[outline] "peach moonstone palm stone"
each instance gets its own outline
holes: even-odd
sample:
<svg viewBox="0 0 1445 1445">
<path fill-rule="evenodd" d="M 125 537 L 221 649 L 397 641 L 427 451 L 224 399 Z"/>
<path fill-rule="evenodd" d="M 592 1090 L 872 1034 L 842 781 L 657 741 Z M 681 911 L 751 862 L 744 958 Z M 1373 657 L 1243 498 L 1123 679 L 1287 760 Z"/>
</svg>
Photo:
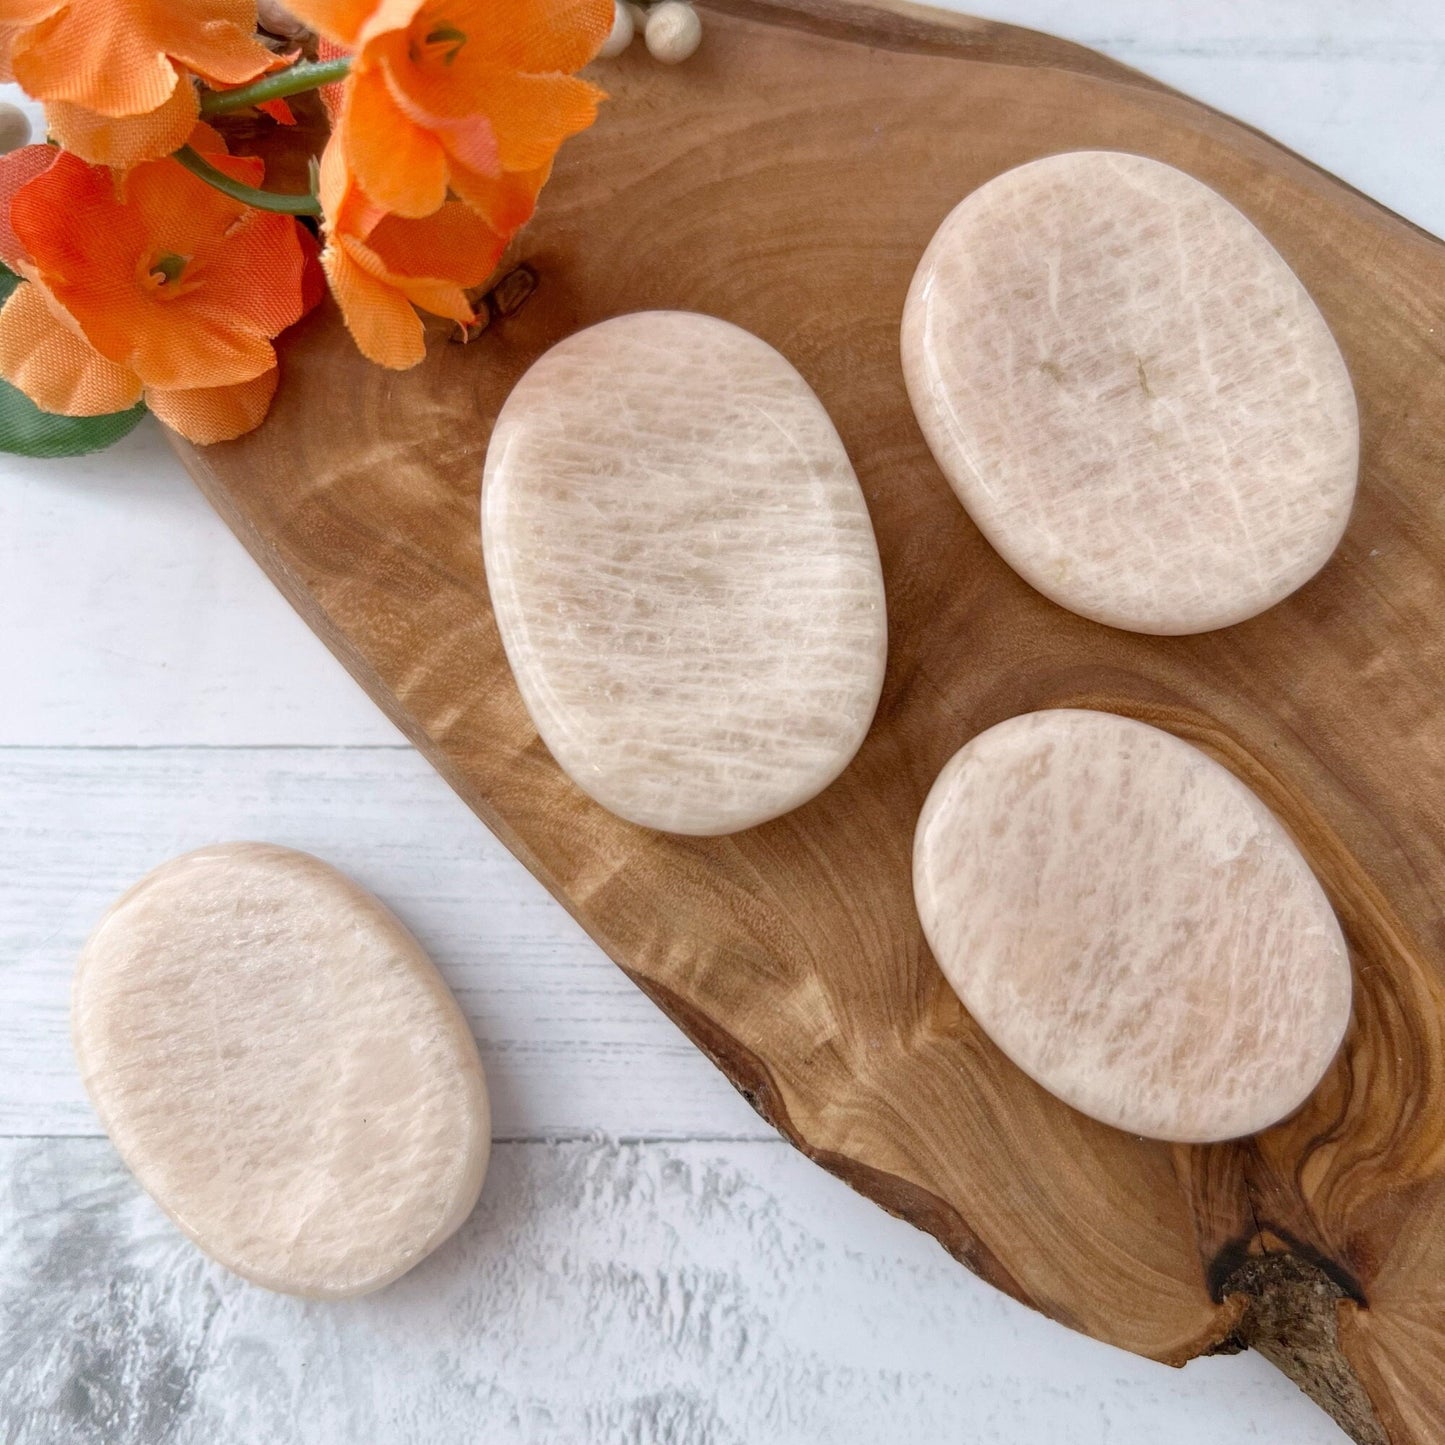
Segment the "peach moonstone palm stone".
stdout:
<svg viewBox="0 0 1445 1445">
<path fill-rule="evenodd" d="M 459 1227 L 477 1201 L 490 1151 L 490 1112 L 480 1061 L 466 1020 L 433 964 L 400 922 L 376 899 L 315 857 L 272 845 L 241 843 L 204 848 L 163 864 L 134 885 L 107 913 L 84 946 L 73 989 L 73 1033 L 82 1079 L 108 1135 L 143 1186 L 180 1228 L 217 1261 L 257 1284 L 288 1293 L 331 1299 L 373 1291 L 416 1265 Z"/>
<path fill-rule="evenodd" d="M 943 972 L 975 1020 L 1010 1058 L 1045 1088 L 1088 1115 L 1133 1133 L 1180 1142 L 1212 1142 L 1257 1132 L 1293 1112 L 1316 1086 L 1340 1046 L 1351 1008 L 1351 975 L 1345 940 L 1321 887 L 1282 825 L 1248 787 L 1194 746 L 1146 724 L 1105 713 L 1054 709 L 1015 717 L 980 734 L 958 752 L 941 772 L 924 806 L 915 838 L 914 883 L 923 929 Z"/>
<path fill-rule="evenodd" d="M 1177 169 L 1136 155 L 1081 151 L 1049 157 L 1004 173 L 967 197 L 944 221 L 922 258 L 905 304 L 902 359 L 913 407 L 940 467 L 984 536 L 1029 583 L 1064 607 L 1105 624 L 1156 635 L 1195 633 L 1239 622 L 1278 603 L 1323 567 L 1344 531 L 1352 506 L 1358 466 L 1358 415 L 1348 371 L 1327 325 L 1297 277 L 1262 234 L 1224 198 Z"/>
<path fill-rule="evenodd" d="M 482 533 L 487 577 L 498 627 L 521 694 L 541 738 L 573 781 L 602 805 L 636 824 L 682 834 L 723 834 L 755 825 L 802 804 L 834 779 L 860 746 L 878 702 L 886 655 L 886 619 L 880 564 L 867 507 L 843 445 L 820 402 L 796 370 L 766 342 L 722 320 L 690 313 L 650 312 L 611 319 L 564 340 L 538 360 L 516 386 L 499 415 L 487 453 L 482 499 Z"/>
</svg>

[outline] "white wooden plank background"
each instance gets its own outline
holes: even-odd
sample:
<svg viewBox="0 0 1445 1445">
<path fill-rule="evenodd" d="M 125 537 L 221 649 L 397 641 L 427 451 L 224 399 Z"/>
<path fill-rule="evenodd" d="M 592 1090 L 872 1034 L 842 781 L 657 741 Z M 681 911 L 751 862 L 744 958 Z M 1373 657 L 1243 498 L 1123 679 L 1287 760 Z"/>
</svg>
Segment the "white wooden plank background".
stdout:
<svg viewBox="0 0 1445 1445">
<path fill-rule="evenodd" d="M 110 901 L 141 873 L 179 852 L 221 839 L 262 838 L 320 854 L 388 901 L 428 948 L 469 1014 L 485 1057 L 498 1137 L 518 1140 L 597 1132 L 624 1137 L 768 1139 L 776 1137 L 685 1038 L 637 991 L 411 748 L 231 748 L 165 746 L 156 748 L 26 748 L 0 753 L 10 818 L 0 845 L 0 1134 L 93 1135 L 97 1128 L 71 1060 L 68 1030 L 68 988 L 75 947 Z"/>
<path fill-rule="evenodd" d="M 0 1142 L 0 1416 L 7 1445 L 470 1445 L 545 1441 L 584 1445 L 942 1445 L 1104 1445 L 1161 1440 L 1178 1445 L 1257 1439 L 1269 1445 L 1333 1445 L 1340 1433 L 1257 1357 L 1211 1358 L 1174 1373 L 1065 1332 L 976 1282 L 921 1233 L 889 1218 L 779 1142 L 625 1144 L 609 1141 L 499 1146 L 479 1208 L 455 1240 L 397 1284 L 374 1296 L 341 1304 L 300 1302 L 249 1287 L 198 1256 L 134 1187 L 103 1139 Z"/>
<path fill-rule="evenodd" d="M 1181 1442 L 1238 1438 L 1338 1445 L 1343 1436 L 1283 1379 L 1254 1357 L 1205 1360 L 1173 1373 L 1071 1335 L 987 1290 L 923 1237 L 864 1202 L 780 1144 L 403 743 L 256 571 L 148 426 L 102 457 L 51 465 L 0 458 L 0 1126 L 0 1438 L 6 1445 L 306 1442 L 596 1441 L 601 1445 L 752 1441 Z M 154 862 L 205 840 L 266 837 L 320 852 L 388 899 L 432 950 L 473 1019 L 494 1090 L 500 1146 L 478 1215 L 436 1259 L 377 1297 L 343 1306 L 295 1303 L 242 1285 L 194 1254 L 136 1189 L 97 1130 L 68 1057 L 65 993 L 76 948 L 106 901 Z M 1088 42 L 1259 126 L 1427 228 L 1445 234 L 1445 9 L 1435 0 L 996 0 L 972 9 Z"/>
</svg>

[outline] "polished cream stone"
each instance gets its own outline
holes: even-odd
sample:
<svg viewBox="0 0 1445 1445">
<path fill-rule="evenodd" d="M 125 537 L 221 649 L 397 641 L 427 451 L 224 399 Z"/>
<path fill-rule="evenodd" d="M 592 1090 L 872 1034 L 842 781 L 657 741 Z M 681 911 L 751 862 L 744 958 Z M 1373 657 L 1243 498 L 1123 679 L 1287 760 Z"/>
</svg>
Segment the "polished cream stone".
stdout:
<svg viewBox="0 0 1445 1445">
<path fill-rule="evenodd" d="M 477 1202 L 491 1147 L 488 1099 L 474 1040 L 451 993 L 417 942 L 378 901 L 320 860 L 281 847 L 243 843 L 204 848 L 166 863 L 142 879 L 111 908 L 84 947 L 73 989 L 73 1034 L 81 1075 L 101 1121 L 127 1165 L 164 1211 L 210 1256 L 257 1284 L 288 1293 L 333 1299 L 375 1290 L 414 1266 L 454 1232 Z"/>
<path fill-rule="evenodd" d="M 1100 712 L 1057 710 L 1017 716 L 972 739 L 942 770 L 926 802 L 915 838 L 914 884 L 923 929 L 945 975 L 979 1025 L 1029 1076 L 1082 1112 L 1133 1133 L 1182 1142 L 1216 1141 L 1257 1132 L 1294 1111 L 1315 1087 L 1339 1048 L 1351 1010 L 1351 976 L 1347 949 L 1330 905 L 1300 852 L 1274 816 L 1246 785 L 1190 744 L 1142 723 Z"/>
<path fill-rule="evenodd" d="M 875 538 L 857 480 L 832 422 L 802 377 L 770 345 L 729 323 L 696 314 L 655 311 L 616 318 L 574 335 L 543 356 L 518 383 L 498 418 L 486 460 L 482 505 L 485 563 L 497 624 L 524 701 L 544 742 L 569 776 L 597 801 L 629 821 L 678 834 L 721 834 L 749 827 L 799 806 L 835 778 L 862 742 L 878 701 L 886 653 L 885 603 Z"/>
<path fill-rule="evenodd" d="M 905 307 L 901 347 L 910 399 L 940 467 L 985 537 L 1028 582 L 1064 607 L 1115 627 L 1160 634 L 1195 633 L 1239 622 L 1274 605 L 1308 580 L 1328 559 L 1349 520 L 1358 469 L 1358 418 L 1351 381 L 1331 332 L 1301 283 L 1263 235 L 1227 201 L 1180 170 L 1132 154 L 1081 152 L 1047 157 L 1001 175 L 967 197 L 943 222 L 918 267 Z"/>
</svg>

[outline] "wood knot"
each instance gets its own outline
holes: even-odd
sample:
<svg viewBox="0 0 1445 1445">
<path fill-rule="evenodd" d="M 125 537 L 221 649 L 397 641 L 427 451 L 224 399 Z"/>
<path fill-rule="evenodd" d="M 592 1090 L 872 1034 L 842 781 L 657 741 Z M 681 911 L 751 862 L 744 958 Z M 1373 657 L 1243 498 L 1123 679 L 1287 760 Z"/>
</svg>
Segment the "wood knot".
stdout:
<svg viewBox="0 0 1445 1445">
<path fill-rule="evenodd" d="M 540 278 L 535 269 L 529 264 L 523 263 L 514 268 L 499 280 L 496 284 L 473 303 L 476 319 L 473 323 L 459 327 L 452 339 L 457 342 L 469 342 L 481 335 L 494 320 L 509 317 L 519 311 L 537 288 Z"/>
<path fill-rule="evenodd" d="M 1211 1291 L 1218 1300 L 1237 1295 L 1244 1299 L 1244 1310 L 1233 1334 L 1216 1349 L 1220 1354 L 1252 1347 L 1286 1374 L 1360 1445 L 1390 1445 L 1365 1389 L 1339 1347 L 1338 1316 L 1342 1300 L 1362 1308 L 1366 1305 L 1358 1284 L 1331 1262 L 1313 1260 L 1292 1252 L 1252 1252 L 1243 1244 L 1222 1251 L 1210 1271 Z"/>
</svg>

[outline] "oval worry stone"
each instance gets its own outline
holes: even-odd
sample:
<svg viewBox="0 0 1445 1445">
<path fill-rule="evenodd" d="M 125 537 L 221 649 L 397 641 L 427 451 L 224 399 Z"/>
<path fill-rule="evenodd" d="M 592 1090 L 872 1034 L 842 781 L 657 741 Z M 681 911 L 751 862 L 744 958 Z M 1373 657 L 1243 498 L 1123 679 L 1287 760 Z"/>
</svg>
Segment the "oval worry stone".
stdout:
<svg viewBox="0 0 1445 1445">
<path fill-rule="evenodd" d="M 943 972 L 975 1020 L 1008 1057 L 1045 1088 L 1086 1114 L 1132 1133 L 1181 1142 L 1209 1142 L 1255 1133 L 1293 1112 L 1316 1086 L 1340 1045 L 1351 1010 L 1351 976 L 1346 943 L 1322 889 L 1282 825 L 1246 785 L 1187 742 L 1137 721 L 1097 712 L 1055 709 L 1016 717 L 982 733 L 960 750 L 942 770 L 924 806 L 915 837 L 914 884 L 923 929 Z"/>
<path fill-rule="evenodd" d="M 499 415 L 487 455 L 482 498 L 482 532 L 487 576 L 498 627 L 523 700 L 542 739 L 565 772 L 596 801 L 631 822 L 678 834 L 722 834 L 746 828 L 799 806 L 834 779 L 860 746 L 878 702 L 886 655 L 885 603 L 877 549 L 864 499 L 842 443 L 821 404 L 795 369 L 764 341 L 722 320 L 689 313 L 655 312 L 618 317 L 575 334 L 541 357 L 518 383 Z"/>
<path fill-rule="evenodd" d="M 156 1202 L 209 1256 L 255 1283 L 287 1293 L 329 1298 L 361 1294 L 384 1285 L 416 1264 L 459 1228 L 478 1198 L 490 1150 L 490 1114 L 481 1065 L 465 1017 L 421 946 L 380 902 L 317 858 L 280 847 L 242 843 L 204 848 L 167 862 L 139 881 L 109 910 L 83 948 L 74 985 L 72 1030 L 82 1078 L 102 1123 L 124 1160 Z"/>
<path fill-rule="evenodd" d="M 1273 606 L 1309 579 L 1328 559 L 1347 525 L 1358 473 L 1358 413 L 1349 374 L 1329 329 L 1301 283 L 1263 235 L 1221 196 L 1175 168 L 1127 153 L 1081 152 L 1049 157 L 1007 172 L 970 194 L 945 220 L 923 255 L 906 302 L 902 335 L 903 363 L 912 404 L 939 466 L 985 537 L 1030 584 L 1065 608 L 1115 627 L 1156 634 L 1196 633 L 1238 622 Z"/>
</svg>

